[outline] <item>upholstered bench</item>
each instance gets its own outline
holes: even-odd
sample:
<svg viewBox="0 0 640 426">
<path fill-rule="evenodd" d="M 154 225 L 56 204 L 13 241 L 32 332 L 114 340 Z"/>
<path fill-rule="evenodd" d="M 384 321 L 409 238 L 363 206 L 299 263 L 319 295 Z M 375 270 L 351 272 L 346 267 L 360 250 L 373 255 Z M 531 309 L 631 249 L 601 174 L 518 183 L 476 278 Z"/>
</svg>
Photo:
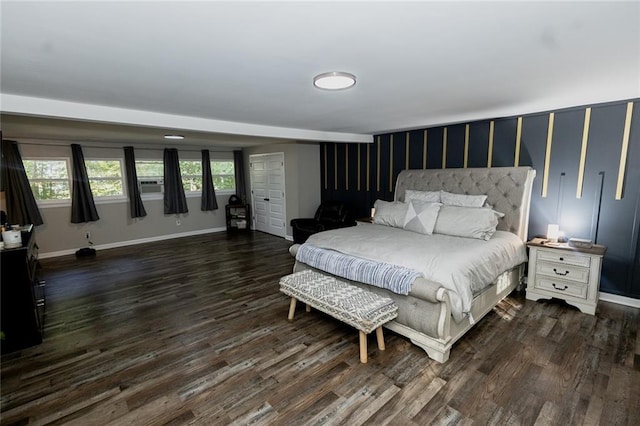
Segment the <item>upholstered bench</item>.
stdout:
<svg viewBox="0 0 640 426">
<path fill-rule="evenodd" d="M 352 326 L 359 330 L 360 360 L 363 364 L 367 362 L 367 335 L 375 329 L 379 350 L 385 350 L 382 325 L 397 317 L 398 308 L 393 300 L 325 275 L 310 270 L 306 270 L 285 276 L 280 281 L 280 291 L 291 297 L 288 319 L 293 321 L 297 300 L 307 304 L 307 312 L 312 307 Z"/>
</svg>

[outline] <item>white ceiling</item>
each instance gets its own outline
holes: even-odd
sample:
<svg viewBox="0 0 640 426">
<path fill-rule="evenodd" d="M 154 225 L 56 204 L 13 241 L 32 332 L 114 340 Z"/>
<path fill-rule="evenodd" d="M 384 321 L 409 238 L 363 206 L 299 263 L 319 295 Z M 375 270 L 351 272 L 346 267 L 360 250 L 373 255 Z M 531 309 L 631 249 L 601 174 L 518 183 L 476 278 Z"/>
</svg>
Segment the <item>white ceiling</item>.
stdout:
<svg viewBox="0 0 640 426">
<path fill-rule="evenodd" d="M 2 129 L 4 138 L 158 143 L 163 133 L 176 132 L 187 135 L 184 143 L 234 148 L 289 140 L 372 141 L 371 135 L 397 130 L 536 112 L 559 108 L 640 97 L 640 2 L 328 2 L 190 2 L 178 1 L 98 2 L 1 2 L 1 91 Z M 327 71 L 347 71 L 358 76 L 354 89 L 332 93 L 313 89 L 312 76 Z"/>
</svg>

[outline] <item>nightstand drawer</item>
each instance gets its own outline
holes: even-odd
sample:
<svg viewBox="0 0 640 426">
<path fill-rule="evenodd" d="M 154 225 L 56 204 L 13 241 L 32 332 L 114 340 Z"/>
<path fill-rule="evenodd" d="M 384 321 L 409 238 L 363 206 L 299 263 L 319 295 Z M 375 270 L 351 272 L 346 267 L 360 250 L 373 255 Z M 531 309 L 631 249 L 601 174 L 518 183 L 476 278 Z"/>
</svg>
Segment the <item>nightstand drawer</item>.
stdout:
<svg viewBox="0 0 640 426">
<path fill-rule="evenodd" d="M 547 261 L 572 265 L 585 267 L 589 268 L 591 259 L 589 256 L 583 256 L 572 254 L 567 254 L 562 252 L 558 250 L 550 251 L 542 250 L 538 250 L 538 259 L 543 261 Z"/>
<path fill-rule="evenodd" d="M 589 279 L 589 269 L 577 267 L 569 265 L 544 262 L 538 262 L 536 265 L 536 274 L 546 275 L 555 279 L 569 280 L 586 284 Z"/>
<path fill-rule="evenodd" d="M 564 296 L 571 296 L 586 299 L 587 295 L 588 286 L 569 282 L 566 281 L 549 279 L 544 277 L 539 277 L 534 284 L 536 288 L 560 294 Z"/>
</svg>

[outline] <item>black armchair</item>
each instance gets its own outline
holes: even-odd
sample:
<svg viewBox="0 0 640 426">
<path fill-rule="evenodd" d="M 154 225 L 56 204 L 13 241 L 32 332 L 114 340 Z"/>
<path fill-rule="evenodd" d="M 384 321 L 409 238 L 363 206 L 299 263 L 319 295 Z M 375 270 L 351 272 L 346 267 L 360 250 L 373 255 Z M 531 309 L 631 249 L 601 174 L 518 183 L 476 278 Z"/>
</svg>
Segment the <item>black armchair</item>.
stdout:
<svg viewBox="0 0 640 426">
<path fill-rule="evenodd" d="M 349 208 L 344 202 L 338 201 L 323 201 L 316 211 L 314 218 L 302 218 L 292 219 L 290 223 L 293 231 L 293 238 L 295 243 L 304 243 L 310 235 L 321 231 L 357 225 Z"/>
</svg>

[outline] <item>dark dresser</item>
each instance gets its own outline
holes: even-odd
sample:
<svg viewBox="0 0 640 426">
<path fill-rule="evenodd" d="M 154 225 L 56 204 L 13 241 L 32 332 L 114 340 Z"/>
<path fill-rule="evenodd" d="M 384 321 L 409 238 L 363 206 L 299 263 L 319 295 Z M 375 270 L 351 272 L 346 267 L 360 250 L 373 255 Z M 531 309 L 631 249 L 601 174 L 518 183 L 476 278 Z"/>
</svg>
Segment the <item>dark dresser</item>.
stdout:
<svg viewBox="0 0 640 426">
<path fill-rule="evenodd" d="M 13 352 L 42 342 L 44 321 L 45 303 L 44 281 L 40 277 L 40 264 L 38 260 L 38 247 L 35 240 L 35 231 L 33 226 L 25 226 L 21 233 L 22 247 L 2 250 L 0 267 L 1 271 L 1 316 L 0 329 L 3 335 L 0 345 L 2 354 Z"/>
</svg>

